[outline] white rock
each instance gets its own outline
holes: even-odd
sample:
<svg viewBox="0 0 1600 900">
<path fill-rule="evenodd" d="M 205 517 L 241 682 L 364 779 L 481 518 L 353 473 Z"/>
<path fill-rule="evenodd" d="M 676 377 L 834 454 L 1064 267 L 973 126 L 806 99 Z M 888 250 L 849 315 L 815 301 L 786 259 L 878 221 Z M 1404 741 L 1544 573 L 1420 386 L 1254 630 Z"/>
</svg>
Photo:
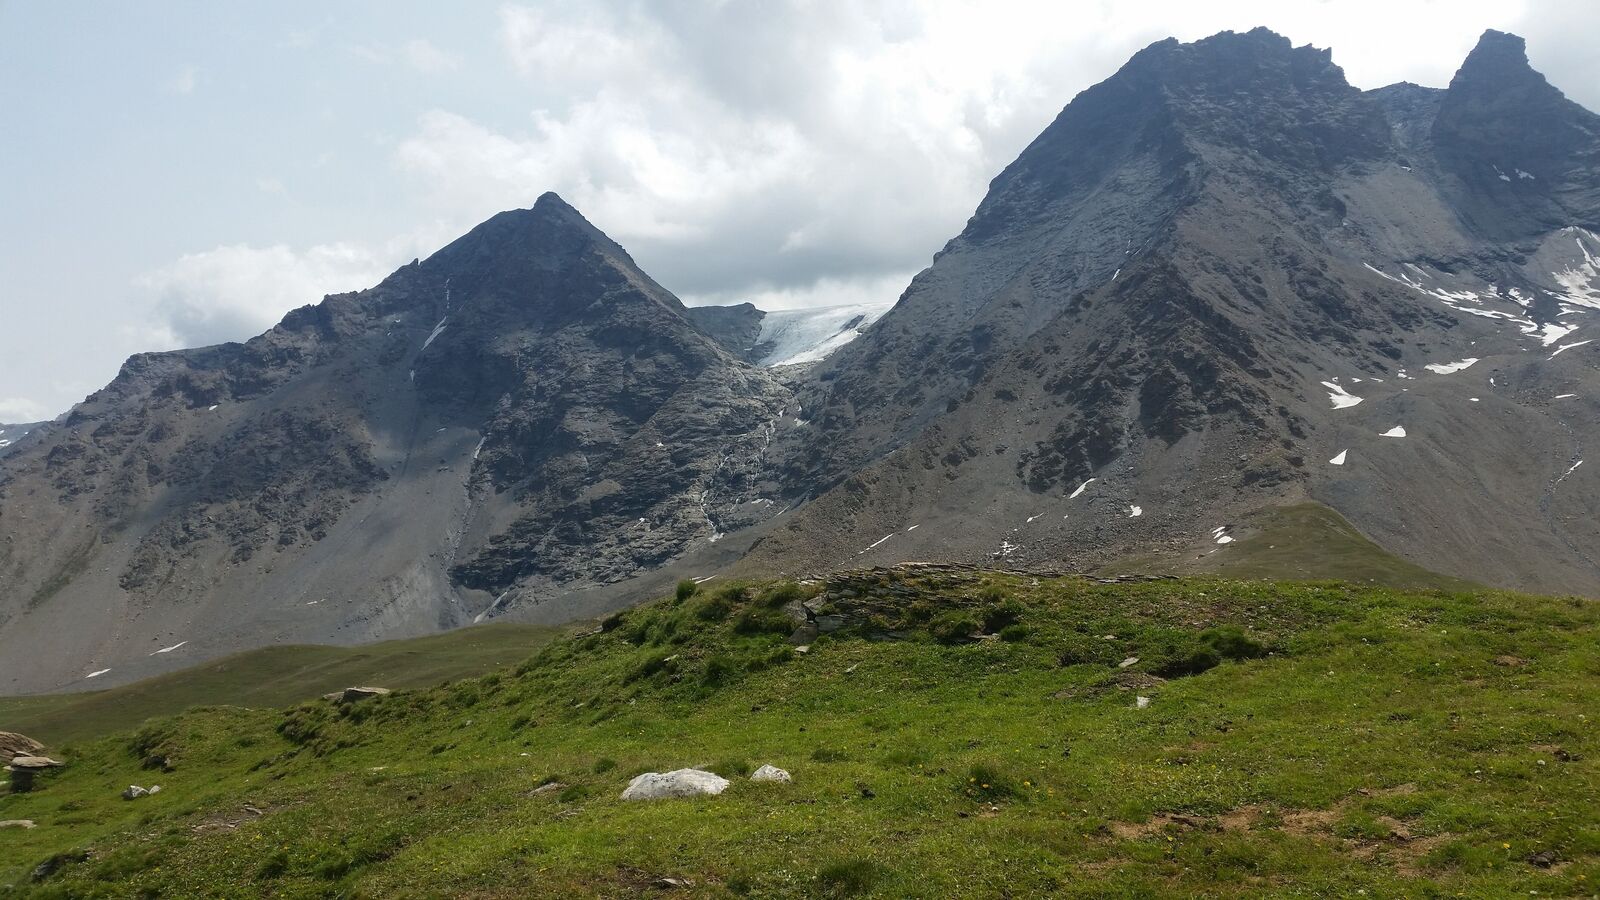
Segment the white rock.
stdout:
<svg viewBox="0 0 1600 900">
<path fill-rule="evenodd" d="M 786 771 L 768 764 L 764 764 L 752 773 L 750 780 L 754 782 L 778 782 L 787 783 L 792 781 L 790 774 Z"/>
<path fill-rule="evenodd" d="M 623 800 L 646 800 L 670 798 L 684 798 L 703 795 L 719 795 L 730 785 L 729 781 L 713 773 L 701 770 L 685 768 L 665 773 L 644 773 L 633 779 L 621 795 Z"/>
<path fill-rule="evenodd" d="M 1118 668 L 1126 668 L 1136 664 L 1139 662 L 1139 657 L 1131 656 L 1126 658 L 1118 664 Z"/>
<path fill-rule="evenodd" d="M 1146 696 L 1136 696 L 1136 709 L 1142 709 L 1147 708 L 1151 702 L 1151 698 Z"/>
<path fill-rule="evenodd" d="M 150 792 L 142 786 L 135 785 L 131 785 L 120 794 L 124 800 L 131 800 L 146 796 Z"/>
</svg>

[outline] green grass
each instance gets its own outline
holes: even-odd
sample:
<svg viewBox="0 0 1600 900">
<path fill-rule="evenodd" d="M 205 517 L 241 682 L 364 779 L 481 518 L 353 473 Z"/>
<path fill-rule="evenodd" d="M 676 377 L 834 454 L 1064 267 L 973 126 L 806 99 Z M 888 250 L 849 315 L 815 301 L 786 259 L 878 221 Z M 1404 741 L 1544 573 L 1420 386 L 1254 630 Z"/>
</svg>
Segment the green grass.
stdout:
<svg viewBox="0 0 1600 900">
<path fill-rule="evenodd" d="M 830 582 L 828 603 L 850 623 L 797 654 L 785 642 L 774 613 L 820 586 L 731 586 L 652 604 L 607 620 L 599 633 L 553 642 L 515 670 L 345 706 L 318 701 L 279 711 L 201 708 L 129 733 L 59 748 L 68 763 L 31 794 L 0 798 L 0 819 L 32 818 L 36 830 L 0 830 L 0 884 L 37 896 L 474 896 L 634 896 L 671 877 L 684 897 L 879 897 L 1590 896 L 1600 875 L 1600 700 L 1600 607 L 1575 599 L 1209 579 L 1123 584 L 920 570 L 859 575 Z M 768 762 L 792 772 L 793 785 L 758 785 L 741 778 L 717 798 L 626 804 L 617 796 L 634 774 L 694 765 L 734 774 Z M 1025 627 L 1012 641 L 929 631 L 957 617 L 987 629 Z M 123 786 L 158 781 L 163 792 L 131 803 L 116 798 Z M 60 853 L 60 870 L 36 883 L 33 867 Z M 143 769 L 149 756 L 166 757 L 172 771 Z"/>
<path fill-rule="evenodd" d="M 1148 556 L 1123 561 L 1106 568 L 1118 572 L 1163 570 L 1184 574 L 1212 574 L 1245 579 L 1333 579 L 1355 583 L 1419 589 L 1472 590 L 1481 585 L 1436 573 L 1393 555 L 1366 537 L 1333 509 L 1314 502 L 1265 509 L 1243 523 L 1255 532 L 1199 558 L 1159 562 Z"/>
<path fill-rule="evenodd" d="M 533 650 L 560 633 L 556 630 L 527 625 L 491 624 L 416 639 L 389 641 L 354 647 L 307 645 L 273 647 L 242 653 L 181 671 L 108 690 L 86 693 L 0 698 L 0 730 L 21 732 L 52 744 L 82 740 L 133 728 L 149 718 L 174 715 L 199 704 L 279 708 L 351 685 L 372 684 L 398 688 L 426 687 L 522 662 Z"/>
</svg>

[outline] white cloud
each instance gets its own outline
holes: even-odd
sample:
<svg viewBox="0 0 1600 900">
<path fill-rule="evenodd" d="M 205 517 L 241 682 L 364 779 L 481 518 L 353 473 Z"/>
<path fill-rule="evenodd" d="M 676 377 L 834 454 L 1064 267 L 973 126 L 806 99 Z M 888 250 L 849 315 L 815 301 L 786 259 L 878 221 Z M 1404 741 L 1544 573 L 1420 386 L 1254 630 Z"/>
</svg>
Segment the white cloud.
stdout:
<svg viewBox="0 0 1600 900">
<path fill-rule="evenodd" d="M 684 296 L 730 298 L 763 294 L 782 299 L 887 289 L 887 277 L 917 270 L 963 225 L 991 180 L 1078 91 L 1109 76 L 1138 48 L 1172 34 L 1186 40 L 1266 24 L 1301 42 L 1330 45 L 1357 85 L 1371 88 L 1403 79 L 1443 85 L 1486 25 L 1506 26 L 1525 13 L 1519 1 L 1290 3 L 1244 0 L 1225 6 L 1169 0 L 1141 4 L 955 0 L 879 5 L 827 0 L 812 3 L 651 5 L 617 1 L 503 7 L 499 37 L 529 106 L 526 126 L 505 128 L 443 108 L 426 113 L 396 151 L 396 164 L 430 194 L 440 215 L 467 223 L 554 189 L 629 249 L 649 272 Z"/>
<path fill-rule="evenodd" d="M 175 77 L 169 82 L 168 86 L 173 92 L 184 95 L 193 94 L 198 82 L 199 70 L 195 65 L 188 65 L 183 67 Z"/>
<path fill-rule="evenodd" d="M 400 63 L 422 74 L 439 74 L 460 68 L 461 61 L 458 57 L 437 47 L 426 39 L 414 38 L 397 45 L 382 45 L 360 44 L 350 47 L 351 52 L 359 58 L 371 63 L 380 64 Z"/>
<path fill-rule="evenodd" d="M 400 48 L 401 56 L 408 65 L 415 70 L 427 74 L 435 74 L 456 69 L 461 64 L 457 57 L 436 47 L 427 40 L 418 38 L 406 41 Z"/>
<path fill-rule="evenodd" d="M 149 349 L 204 345 L 247 338 L 275 324 L 289 310 L 318 301 L 326 294 L 363 289 L 374 285 L 401 264 L 435 249 L 441 241 L 438 226 L 407 234 L 377 246 L 352 243 L 331 243 L 298 249 L 285 245 L 259 247 L 243 244 L 229 245 L 183 256 L 171 264 L 138 277 L 135 285 L 148 293 L 154 312 L 153 325 L 140 336 Z"/>
<path fill-rule="evenodd" d="M 43 405 L 25 398 L 11 397 L 0 397 L 0 422 L 9 423 L 26 423 L 44 420 L 49 417 L 49 413 Z"/>
</svg>

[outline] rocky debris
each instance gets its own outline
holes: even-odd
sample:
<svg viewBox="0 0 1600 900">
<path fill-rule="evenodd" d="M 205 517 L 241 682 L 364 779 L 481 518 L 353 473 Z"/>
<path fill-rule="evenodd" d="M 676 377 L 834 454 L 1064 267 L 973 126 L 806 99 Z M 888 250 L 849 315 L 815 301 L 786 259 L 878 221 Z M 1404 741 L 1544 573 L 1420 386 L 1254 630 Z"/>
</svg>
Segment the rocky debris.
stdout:
<svg viewBox="0 0 1600 900">
<path fill-rule="evenodd" d="M 754 782 L 775 782 L 788 783 L 792 781 L 790 774 L 784 770 L 765 763 L 751 774 L 750 780 Z"/>
<path fill-rule="evenodd" d="M 686 768 L 664 773 L 647 772 L 634 778 L 620 796 L 625 800 L 647 800 L 719 795 L 731 784 L 728 780 L 713 773 L 696 769 Z"/>
<path fill-rule="evenodd" d="M 43 756 L 22 755 L 13 757 L 7 769 L 11 774 L 11 785 L 10 789 L 12 793 L 26 793 L 33 789 L 37 775 L 47 769 L 63 766 L 62 762 Z"/>
<path fill-rule="evenodd" d="M 26 819 L 15 819 L 13 820 L 0 820 L 0 829 L 10 828 L 31 829 L 37 826 L 34 821 Z"/>
<path fill-rule="evenodd" d="M 148 788 L 137 785 L 131 785 L 120 793 L 123 800 L 135 800 L 161 791 L 160 785 L 152 785 Z"/>
<path fill-rule="evenodd" d="M 0 761 L 8 761 L 17 756 L 36 756 L 44 749 L 44 745 L 33 739 L 19 733 L 0 731 Z"/>
<path fill-rule="evenodd" d="M 332 692 L 324 695 L 325 700 L 340 703 L 353 703 L 390 694 L 391 690 L 387 688 L 367 686 L 352 686 L 339 691 Z"/>
</svg>

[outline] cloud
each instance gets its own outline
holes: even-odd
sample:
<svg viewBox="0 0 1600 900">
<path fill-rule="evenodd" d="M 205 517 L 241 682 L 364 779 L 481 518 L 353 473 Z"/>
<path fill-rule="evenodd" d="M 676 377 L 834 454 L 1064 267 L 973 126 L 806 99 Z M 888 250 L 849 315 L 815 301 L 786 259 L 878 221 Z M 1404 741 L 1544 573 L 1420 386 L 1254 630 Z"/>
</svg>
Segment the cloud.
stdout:
<svg viewBox="0 0 1600 900">
<path fill-rule="evenodd" d="M 247 338 L 272 326 L 289 310 L 320 300 L 326 294 L 368 288 L 419 252 L 419 246 L 434 248 L 437 235 L 417 232 L 376 247 L 353 243 L 331 243 L 296 249 L 286 245 L 259 247 L 243 244 L 229 245 L 183 256 L 172 263 L 137 277 L 136 286 L 148 293 L 154 312 L 153 325 L 139 337 L 150 347 L 197 346 Z"/>
<path fill-rule="evenodd" d="M 14 397 L 0 397 L 0 422 L 17 424 L 34 422 L 43 420 L 49 417 L 49 413 L 43 405 L 29 399 Z"/>
<path fill-rule="evenodd" d="M 199 70 L 195 65 L 186 65 L 179 72 L 168 84 L 169 89 L 176 93 L 183 95 L 193 94 L 198 82 Z"/>
<path fill-rule="evenodd" d="M 354 45 L 350 51 L 363 60 L 377 64 L 400 63 L 419 73 L 434 75 L 458 69 L 462 63 L 458 57 L 437 47 L 425 39 L 414 38 L 397 45 Z"/>
<path fill-rule="evenodd" d="M 761 4 L 642 4 L 621 0 L 502 7 L 499 38 L 528 110 L 522 125 L 493 124 L 446 108 L 424 113 L 394 159 L 443 216 L 467 223 L 554 189 L 627 247 L 646 269 L 683 296 L 732 300 L 759 294 L 782 299 L 889 288 L 888 277 L 918 270 L 962 226 L 992 180 L 1077 92 L 1112 74 L 1135 50 L 1172 34 L 1186 40 L 1266 24 L 1301 42 L 1330 45 L 1357 85 L 1371 88 L 1403 79 L 1443 85 L 1486 25 L 1507 26 L 1528 14 L 1522 3 L 1484 1 L 1283 4 L 1277 0 L 1240 0 L 1225 7 L 1187 2 L 1045 4 L 1011 0 L 862 4 L 833 0 Z"/>
</svg>

